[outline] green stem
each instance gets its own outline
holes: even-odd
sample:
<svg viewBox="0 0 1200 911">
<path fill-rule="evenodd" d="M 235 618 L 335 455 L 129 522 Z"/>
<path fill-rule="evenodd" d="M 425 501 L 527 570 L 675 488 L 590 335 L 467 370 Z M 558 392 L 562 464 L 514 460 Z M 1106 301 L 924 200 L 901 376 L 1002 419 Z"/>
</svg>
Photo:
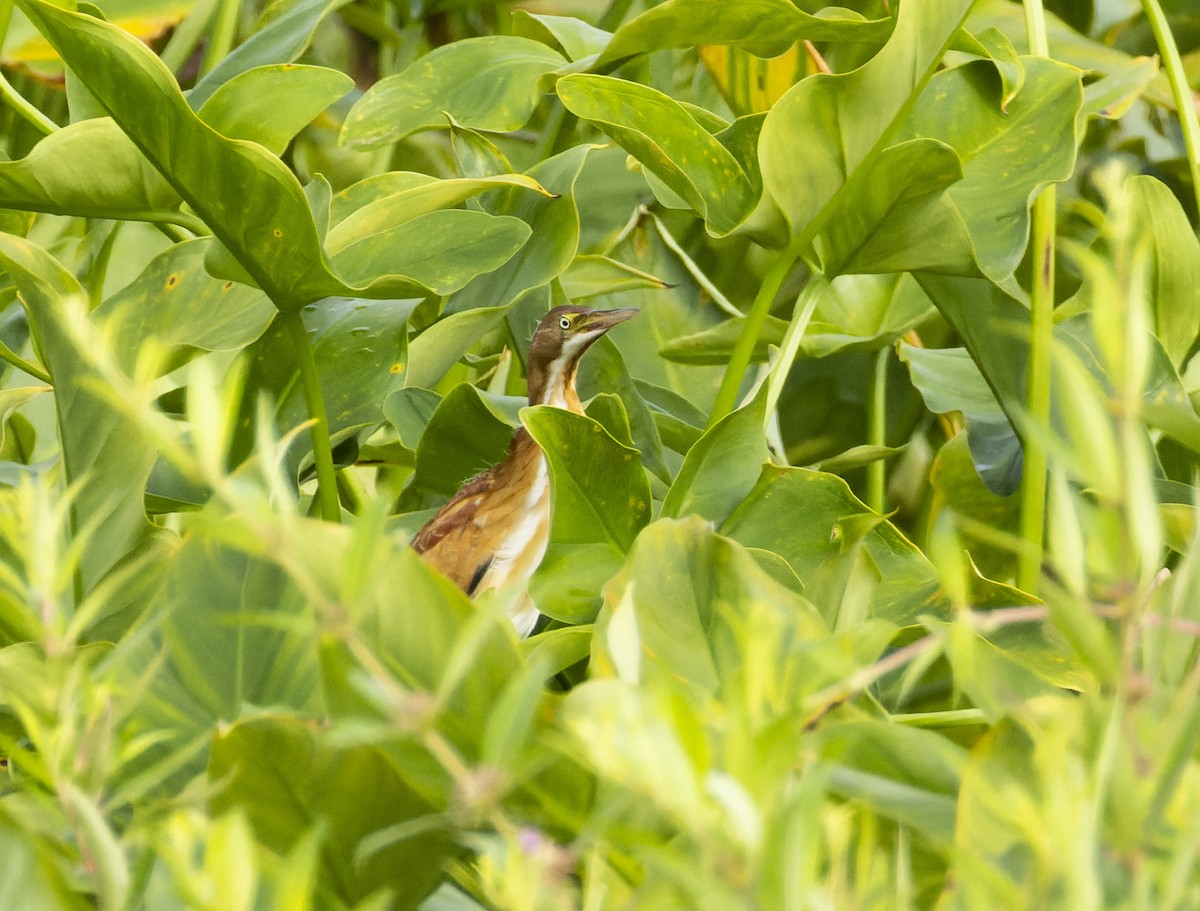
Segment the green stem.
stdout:
<svg viewBox="0 0 1200 911">
<path fill-rule="evenodd" d="M 1044 190 L 1034 203 L 1032 232 L 1033 262 L 1030 351 L 1027 410 L 1031 426 L 1040 429 L 1048 427 L 1051 407 L 1051 360 L 1053 332 L 1057 193 L 1053 185 Z M 1021 551 L 1018 567 L 1018 585 L 1027 592 L 1037 593 L 1044 547 L 1048 458 L 1045 446 L 1038 433 L 1026 433 L 1022 441 L 1024 462 L 1021 495 L 1021 537 L 1027 546 Z M 1025 0 L 1026 27 L 1032 53 L 1045 57 L 1050 56 L 1042 0 Z"/>
<path fill-rule="evenodd" d="M 735 345 L 713 405 L 708 424 L 709 428 L 734 410 L 741 383 L 751 359 L 756 341 L 761 333 L 774 300 L 799 254 L 799 246 L 794 242 L 776 258 L 764 277 L 756 297 L 745 318 L 741 333 Z"/>
<path fill-rule="evenodd" d="M 337 488 L 336 472 L 333 461 L 329 425 L 318 374 L 314 352 L 301 316 L 297 311 L 280 315 L 291 333 L 302 381 L 308 413 L 314 424 L 311 430 L 311 435 L 318 486 L 316 497 L 323 518 L 332 522 L 340 522 L 341 511 Z"/>
<path fill-rule="evenodd" d="M 1174 101 L 1179 115 L 1197 207 L 1200 212 L 1200 120 L 1178 49 L 1159 0 L 1141 0 L 1141 5 L 1150 25 L 1160 52 Z"/>
<path fill-rule="evenodd" d="M 51 376 L 42 368 L 22 358 L 0 340 L 0 359 L 30 375 L 48 385 L 54 385 Z"/>
<path fill-rule="evenodd" d="M 879 447 L 886 446 L 886 425 L 887 379 L 891 350 L 891 346 L 885 346 L 876 355 L 870 414 L 869 445 Z M 867 504 L 875 513 L 883 514 L 886 510 L 886 463 L 881 457 L 867 466 Z"/>
<path fill-rule="evenodd" d="M 0 97 L 7 101 L 16 112 L 36 129 L 45 135 L 49 135 L 59 129 L 58 125 L 44 114 L 20 94 L 2 74 L 0 74 Z"/>
</svg>

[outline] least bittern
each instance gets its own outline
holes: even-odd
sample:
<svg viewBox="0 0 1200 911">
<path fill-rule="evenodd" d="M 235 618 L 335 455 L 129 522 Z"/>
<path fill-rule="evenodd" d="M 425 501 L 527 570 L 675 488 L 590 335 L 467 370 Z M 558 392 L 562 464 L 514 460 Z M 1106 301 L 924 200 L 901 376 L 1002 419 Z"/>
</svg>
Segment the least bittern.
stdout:
<svg viewBox="0 0 1200 911">
<path fill-rule="evenodd" d="M 411 544 L 426 561 L 451 579 L 471 597 L 485 590 L 527 583 L 543 557 L 549 538 L 551 503 L 547 463 L 539 445 L 523 427 L 516 432 L 503 461 L 467 481 L 446 504 L 418 532 Z M 540 322 L 532 338 L 527 361 L 528 400 L 531 405 L 548 405 L 583 414 L 575 386 L 578 361 L 593 342 L 615 325 L 636 315 L 637 309 L 594 310 L 579 306 L 561 306 L 550 311 Z M 512 618 L 520 636 L 530 634 L 540 614 L 527 597 L 520 600 Z"/>
</svg>

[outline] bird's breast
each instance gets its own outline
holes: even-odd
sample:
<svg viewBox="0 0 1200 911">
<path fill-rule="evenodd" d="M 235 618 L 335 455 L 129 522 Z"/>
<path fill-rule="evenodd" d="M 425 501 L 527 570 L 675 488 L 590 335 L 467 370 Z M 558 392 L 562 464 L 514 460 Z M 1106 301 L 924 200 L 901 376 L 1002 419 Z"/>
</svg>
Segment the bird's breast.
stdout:
<svg viewBox="0 0 1200 911">
<path fill-rule="evenodd" d="M 509 511 L 509 515 L 499 525 L 505 529 L 503 536 L 496 542 L 491 565 L 481 588 L 499 587 L 514 579 L 523 581 L 531 575 L 541 561 L 548 543 L 551 510 L 550 491 L 547 463 L 540 449 L 536 448 L 514 468 L 521 474 L 509 489 L 513 494 L 507 504 L 497 504 L 498 508 Z"/>
</svg>

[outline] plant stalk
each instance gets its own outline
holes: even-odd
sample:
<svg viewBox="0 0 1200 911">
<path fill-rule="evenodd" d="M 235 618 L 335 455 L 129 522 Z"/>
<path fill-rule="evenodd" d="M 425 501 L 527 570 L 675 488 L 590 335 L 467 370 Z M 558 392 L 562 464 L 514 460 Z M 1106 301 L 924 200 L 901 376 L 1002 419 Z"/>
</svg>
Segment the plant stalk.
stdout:
<svg viewBox="0 0 1200 911">
<path fill-rule="evenodd" d="M 1053 333 L 1057 193 L 1054 185 L 1043 190 L 1034 204 L 1031 242 L 1033 246 L 1033 273 L 1031 295 L 1031 326 L 1027 410 L 1031 425 L 1040 429 L 1049 425 L 1051 406 L 1051 360 Z M 1021 537 L 1027 546 L 1019 554 L 1017 586 L 1035 595 L 1039 583 L 1045 536 L 1048 454 L 1038 434 L 1026 433 L 1022 441 L 1024 462 L 1021 495 Z M 1049 55 L 1044 12 L 1041 0 L 1025 0 L 1026 26 L 1032 53 L 1045 57 Z"/>
<path fill-rule="evenodd" d="M 302 381 L 308 414 L 313 423 L 311 435 L 318 486 L 316 497 L 323 519 L 332 522 L 340 522 L 341 510 L 337 487 L 336 471 L 334 467 L 328 419 L 319 380 L 314 352 L 301 316 L 297 311 L 280 315 L 291 334 Z"/>
<path fill-rule="evenodd" d="M 1200 117 L 1197 113 L 1196 105 L 1179 52 L 1178 48 L 1159 0 L 1141 0 L 1141 6 L 1149 22 L 1161 55 L 1174 102 L 1177 108 L 1198 212 L 1200 212 Z"/>
<path fill-rule="evenodd" d="M 891 351 L 891 345 L 883 347 L 876 355 L 873 383 L 868 444 L 872 446 L 881 447 L 886 446 L 887 377 Z M 881 514 L 886 513 L 886 462 L 881 458 L 867 465 L 867 505 L 875 512 Z"/>
<path fill-rule="evenodd" d="M 746 316 L 742 331 L 735 345 L 713 405 L 707 427 L 712 427 L 722 418 L 733 411 L 736 405 L 737 395 L 754 350 L 754 346 L 762 330 L 774 299 L 797 258 L 799 247 L 795 243 L 780 253 L 767 272 L 751 307 Z"/>
</svg>

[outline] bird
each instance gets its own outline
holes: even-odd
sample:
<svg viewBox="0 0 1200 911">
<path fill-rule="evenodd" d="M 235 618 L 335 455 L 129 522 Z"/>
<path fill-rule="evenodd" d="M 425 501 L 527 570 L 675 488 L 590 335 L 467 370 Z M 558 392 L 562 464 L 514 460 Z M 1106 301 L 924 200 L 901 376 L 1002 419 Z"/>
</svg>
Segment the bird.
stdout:
<svg viewBox="0 0 1200 911">
<path fill-rule="evenodd" d="M 548 467 L 543 450 L 524 427 L 517 429 L 502 461 L 465 482 L 447 503 L 416 533 L 410 544 L 426 563 L 456 583 L 471 598 L 487 590 L 526 584 L 542 560 L 549 540 L 551 503 Z M 577 366 L 586 350 L 608 330 L 639 313 L 635 308 L 597 310 L 573 304 L 553 308 L 541 320 L 530 341 L 527 362 L 528 404 L 546 405 L 584 414 L 576 389 Z M 541 615 L 526 593 L 515 604 L 510 615 L 519 637 L 529 636 Z"/>
</svg>

